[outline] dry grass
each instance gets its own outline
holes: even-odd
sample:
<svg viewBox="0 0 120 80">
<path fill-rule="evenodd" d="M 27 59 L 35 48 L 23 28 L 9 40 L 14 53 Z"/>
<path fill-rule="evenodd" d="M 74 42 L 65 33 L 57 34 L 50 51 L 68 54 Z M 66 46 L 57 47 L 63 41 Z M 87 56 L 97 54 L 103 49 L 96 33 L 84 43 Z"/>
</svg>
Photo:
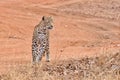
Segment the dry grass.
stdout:
<svg viewBox="0 0 120 80">
<path fill-rule="evenodd" d="M 89 57 L 83 58 L 79 60 L 70 59 L 69 61 L 62 61 L 47 63 L 42 63 L 38 65 L 23 65 L 18 67 L 18 66 L 13 70 L 12 70 L 7 74 L 2 75 L 0 76 L 0 80 L 120 80 L 120 52 L 117 52 L 117 53 L 106 55 L 100 55 L 102 56 L 91 58 L 93 57 L 87 58 Z"/>
<path fill-rule="evenodd" d="M 119 20 L 120 18 L 120 13 L 119 15 L 120 8 L 119 4 L 120 6 L 120 1 L 118 0 L 88 0 L 86 1 L 78 2 L 66 5 L 63 6 L 63 5 L 59 7 L 57 7 L 58 9 L 56 10 L 61 11 L 63 12 L 61 13 L 66 12 L 67 14 L 78 15 L 85 14 L 86 16 L 89 15 L 102 18 L 114 19 Z"/>
</svg>

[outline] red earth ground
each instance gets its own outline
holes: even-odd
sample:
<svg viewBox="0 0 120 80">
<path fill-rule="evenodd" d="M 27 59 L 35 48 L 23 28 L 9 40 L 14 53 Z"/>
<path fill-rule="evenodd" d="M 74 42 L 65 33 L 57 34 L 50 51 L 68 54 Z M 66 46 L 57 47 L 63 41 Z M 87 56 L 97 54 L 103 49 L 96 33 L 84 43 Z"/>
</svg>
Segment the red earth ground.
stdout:
<svg viewBox="0 0 120 80">
<path fill-rule="evenodd" d="M 14 65 L 19 64 L 30 63 L 32 59 L 31 52 L 31 45 L 32 35 L 34 27 L 38 24 L 41 19 L 42 15 L 49 16 L 53 16 L 54 22 L 54 29 L 50 31 L 50 43 L 51 61 L 56 60 L 63 60 L 72 58 L 76 59 L 87 56 L 96 56 L 100 54 L 105 54 L 113 52 L 117 52 L 120 48 L 120 1 L 118 0 L 110 0 L 112 1 L 106 0 L 54 0 L 0 0 L 0 74 L 8 71 L 8 69 L 14 67 Z M 45 59 L 42 60 L 45 61 Z"/>
</svg>

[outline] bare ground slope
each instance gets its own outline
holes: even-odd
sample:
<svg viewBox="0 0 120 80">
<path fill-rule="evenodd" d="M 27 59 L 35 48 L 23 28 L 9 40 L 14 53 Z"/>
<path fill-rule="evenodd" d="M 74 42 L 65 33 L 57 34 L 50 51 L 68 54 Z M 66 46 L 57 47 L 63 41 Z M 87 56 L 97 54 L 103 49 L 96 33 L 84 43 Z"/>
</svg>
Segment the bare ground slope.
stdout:
<svg viewBox="0 0 120 80">
<path fill-rule="evenodd" d="M 63 1 L 57 0 L 45 0 L 47 1 L 41 0 L 10 0 L 1 0 L 0 3 L 0 72 L 3 73 L 9 68 L 17 64 L 19 64 L 31 62 L 31 43 L 32 33 L 35 25 L 40 21 L 42 16 L 45 15 L 49 15 L 53 16 L 54 20 L 54 28 L 50 33 L 50 42 L 51 60 L 64 60 L 72 58 L 78 58 L 86 56 L 94 56 L 98 55 L 102 53 L 116 52 L 120 50 L 120 1 L 118 0 L 97 0 L 89 0 L 91 1 L 85 0 L 61 0 Z"/>
</svg>

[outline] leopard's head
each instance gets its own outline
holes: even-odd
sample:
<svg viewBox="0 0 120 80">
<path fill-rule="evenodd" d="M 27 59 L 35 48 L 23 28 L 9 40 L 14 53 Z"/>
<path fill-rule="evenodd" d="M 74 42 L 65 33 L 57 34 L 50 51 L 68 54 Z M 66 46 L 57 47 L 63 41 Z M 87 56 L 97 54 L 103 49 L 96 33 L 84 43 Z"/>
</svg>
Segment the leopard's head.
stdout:
<svg viewBox="0 0 120 80">
<path fill-rule="evenodd" d="M 42 21 L 43 21 L 46 28 L 48 29 L 52 29 L 53 27 L 53 20 L 51 16 L 49 17 L 44 16 L 42 17 Z"/>
</svg>

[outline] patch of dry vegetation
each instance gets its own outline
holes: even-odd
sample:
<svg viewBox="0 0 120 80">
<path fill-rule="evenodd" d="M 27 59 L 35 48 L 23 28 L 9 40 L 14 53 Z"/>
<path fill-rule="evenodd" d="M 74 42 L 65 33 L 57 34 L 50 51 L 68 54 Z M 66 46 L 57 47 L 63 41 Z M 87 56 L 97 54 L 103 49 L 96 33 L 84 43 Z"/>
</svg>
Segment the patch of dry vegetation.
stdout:
<svg viewBox="0 0 120 80">
<path fill-rule="evenodd" d="M 67 14 L 78 15 L 84 14 L 86 15 L 90 15 L 92 16 L 104 18 L 113 19 L 119 20 L 120 18 L 120 1 L 118 0 L 86 0 L 88 1 L 79 2 L 66 5 L 58 7 L 57 6 L 57 10 L 63 12 L 61 13 L 66 12 Z"/>
<path fill-rule="evenodd" d="M 120 52 L 116 52 L 118 53 L 102 55 L 101 56 L 92 58 L 93 57 L 88 58 L 88 57 L 80 59 L 81 60 L 76 60 L 72 59 L 68 61 L 62 61 L 47 63 L 42 63 L 39 65 L 24 65 L 17 67 L 13 70 L 6 74 L 0 76 L 0 80 L 120 80 Z"/>
</svg>

